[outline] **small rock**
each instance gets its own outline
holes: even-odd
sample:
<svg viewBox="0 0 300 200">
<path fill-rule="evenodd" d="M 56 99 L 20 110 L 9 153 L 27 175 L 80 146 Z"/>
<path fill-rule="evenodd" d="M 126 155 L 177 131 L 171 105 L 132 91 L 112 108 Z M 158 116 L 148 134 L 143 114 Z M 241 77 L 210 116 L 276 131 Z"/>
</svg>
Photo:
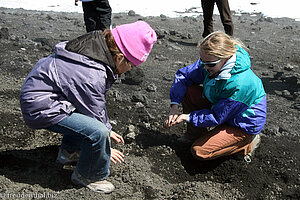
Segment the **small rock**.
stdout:
<svg viewBox="0 0 300 200">
<path fill-rule="evenodd" d="M 1 28 L 0 31 L 0 39 L 8 39 L 9 37 L 9 35 L 8 28 Z"/>
<path fill-rule="evenodd" d="M 170 35 L 176 35 L 177 32 L 175 30 L 171 30 L 169 31 Z"/>
<path fill-rule="evenodd" d="M 135 130 L 135 126 L 133 125 L 129 125 L 127 128 L 128 132 L 134 132 Z"/>
<path fill-rule="evenodd" d="M 283 72 L 278 72 L 274 75 L 274 79 L 278 79 L 277 80 L 281 78 L 283 74 Z"/>
<path fill-rule="evenodd" d="M 127 183 L 131 180 L 130 179 L 129 175 L 124 175 L 122 177 L 122 181 L 125 183 Z"/>
<path fill-rule="evenodd" d="M 292 30 L 293 28 L 293 26 L 289 25 L 288 26 L 284 26 L 283 29 L 288 30 Z"/>
<path fill-rule="evenodd" d="M 181 61 L 177 61 L 173 63 L 180 66 L 184 66 L 184 63 Z"/>
<path fill-rule="evenodd" d="M 155 59 L 160 61 L 164 61 L 168 60 L 168 58 L 162 55 L 157 55 L 156 54 Z"/>
<path fill-rule="evenodd" d="M 133 68 L 133 69 L 125 73 L 125 77 L 123 81 L 122 79 L 122 83 L 124 83 L 130 85 L 140 85 L 143 81 L 145 75 L 144 74 L 144 73 L 141 68 Z"/>
<path fill-rule="evenodd" d="M 145 107 L 143 103 L 139 102 L 138 101 L 135 105 L 135 108 L 139 109 L 140 108 L 144 108 Z"/>
<path fill-rule="evenodd" d="M 163 78 L 163 80 L 169 81 L 173 81 L 174 77 L 175 76 L 168 75 L 164 75 Z"/>
<path fill-rule="evenodd" d="M 131 101 L 133 102 L 137 102 L 146 103 L 147 101 L 146 97 L 145 96 L 145 95 L 138 93 L 136 93 L 131 96 Z"/>
<path fill-rule="evenodd" d="M 163 14 L 160 14 L 160 18 L 167 18 L 167 16 Z"/>
<path fill-rule="evenodd" d="M 299 91 L 294 92 L 294 99 L 295 101 L 299 101 L 300 103 L 300 89 L 297 90 Z"/>
<path fill-rule="evenodd" d="M 155 31 L 157 35 L 157 39 L 161 39 L 166 37 L 167 34 L 165 30 L 157 29 Z"/>
<path fill-rule="evenodd" d="M 300 110 L 300 102 L 297 102 L 293 104 L 293 108 L 297 110 Z"/>
<path fill-rule="evenodd" d="M 136 16 L 136 15 L 135 11 L 131 10 L 128 12 L 129 17 L 130 16 Z"/>
<path fill-rule="evenodd" d="M 29 57 L 24 56 L 23 59 L 24 62 L 29 62 L 31 61 L 27 58 Z"/>
<path fill-rule="evenodd" d="M 269 17 L 265 18 L 266 23 L 267 22 L 271 22 L 270 23 L 275 21 L 270 17 Z"/>
<path fill-rule="evenodd" d="M 110 120 L 110 124 L 115 125 L 117 125 L 117 121 L 115 120 Z"/>
<path fill-rule="evenodd" d="M 283 90 L 282 92 L 282 96 L 286 98 L 291 100 L 292 98 L 293 100 L 293 95 L 291 95 L 291 93 L 287 90 Z"/>
<path fill-rule="evenodd" d="M 149 84 L 146 89 L 146 91 L 151 92 L 156 92 L 157 88 L 155 84 Z"/>
<path fill-rule="evenodd" d="M 182 49 L 178 46 L 172 43 L 170 43 L 169 46 L 174 49 L 180 51 L 182 51 Z"/>
<path fill-rule="evenodd" d="M 18 41 L 19 39 L 17 36 L 12 34 L 12 35 L 9 36 L 9 39 L 12 41 Z"/>
<path fill-rule="evenodd" d="M 284 67 L 284 70 L 290 71 L 294 71 L 294 69 L 295 67 L 289 64 L 288 65 Z"/>
<path fill-rule="evenodd" d="M 124 138 L 126 141 L 126 143 L 130 143 L 134 141 L 136 136 L 135 132 L 130 132 L 126 134 Z"/>
</svg>

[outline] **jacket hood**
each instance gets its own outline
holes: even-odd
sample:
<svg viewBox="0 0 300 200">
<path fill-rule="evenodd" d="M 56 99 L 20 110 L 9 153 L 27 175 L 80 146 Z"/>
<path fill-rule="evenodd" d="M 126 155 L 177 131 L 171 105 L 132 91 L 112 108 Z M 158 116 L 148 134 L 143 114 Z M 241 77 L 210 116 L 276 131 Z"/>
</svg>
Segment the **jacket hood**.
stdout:
<svg viewBox="0 0 300 200">
<path fill-rule="evenodd" d="M 244 71 L 249 69 L 251 66 L 251 64 L 249 56 L 247 52 L 242 48 L 238 46 L 235 46 L 238 48 L 236 52 L 224 65 L 221 69 L 219 73 L 215 78 L 217 80 L 226 80 L 230 78 L 232 74 L 236 74 Z"/>
<path fill-rule="evenodd" d="M 234 74 L 239 73 L 247 70 L 251 67 L 251 63 L 250 58 L 248 52 L 243 49 L 243 48 L 239 46 L 235 46 L 237 47 L 236 56 L 236 61 L 234 66 L 231 72 L 229 73 Z"/>
<path fill-rule="evenodd" d="M 89 66 L 101 69 L 103 68 L 103 64 L 109 66 L 111 71 L 115 72 L 116 67 L 110 52 L 103 37 L 102 36 L 101 31 L 95 31 L 88 33 L 77 38 L 73 40 L 59 43 L 55 46 L 54 51 L 55 54 L 61 56 L 89 65 Z"/>
</svg>

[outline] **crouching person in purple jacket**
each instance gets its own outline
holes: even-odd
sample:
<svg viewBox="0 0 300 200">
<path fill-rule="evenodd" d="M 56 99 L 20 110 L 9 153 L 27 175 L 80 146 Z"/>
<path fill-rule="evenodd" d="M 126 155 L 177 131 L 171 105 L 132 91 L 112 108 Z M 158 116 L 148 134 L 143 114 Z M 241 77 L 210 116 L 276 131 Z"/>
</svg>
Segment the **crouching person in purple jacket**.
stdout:
<svg viewBox="0 0 300 200">
<path fill-rule="evenodd" d="M 29 127 L 36 129 L 44 129 L 63 134 L 62 142 L 57 159 L 62 164 L 77 161 L 77 165 L 71 177 L 73 183 L 82 185 L 96 192 L 109 193 L 114 190 L 114 185 L 105 180 L 109 175 L 109 161 L 115 163 L 124 161 L 124 155 L 119 151 L 110 147 L 110 137 L 117 143 L 124 143 L 123 137 L 113 131 L 108 118 L 105 103 L 105 94 L 118 77 L 119 75 L 144 62 L 149 54 L 157 38 L 155 31 L 145 22 L 138 21 L 134 23 L 121 25 L 111 30 L 99 31 L 94 31 L 79 37 L 71 41 L 58 43 L 55 47 L 53 54 L 38 61 L 25 80 L 20 93 L 20 104 L 24 120 Z"/>
</svg>

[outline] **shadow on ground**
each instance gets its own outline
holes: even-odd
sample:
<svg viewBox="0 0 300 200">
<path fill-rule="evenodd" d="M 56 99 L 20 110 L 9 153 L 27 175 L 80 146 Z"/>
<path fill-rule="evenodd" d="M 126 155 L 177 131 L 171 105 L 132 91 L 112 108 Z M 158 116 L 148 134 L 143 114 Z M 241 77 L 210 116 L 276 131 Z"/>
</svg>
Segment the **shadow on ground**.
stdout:
<svg viewBox="0 0 300 200">
<path fill-rule="evenodd" d="M 58 146 L 47 146 L 29 150 L 16 150 L 6 151 L 0 152 L 0 174 L 11 180 L 15 182 L 24 183 L 28 184 L 33 185 L 37 184 L 44 188 L 48 188 L 52 189 L 56 191 L 60 191 L 72 187 L 71 184 L 70 178 L 72 171 L 64 169 L 59 165 L 54 162 L 56 158 L 58 150 Z"/>
</svg>

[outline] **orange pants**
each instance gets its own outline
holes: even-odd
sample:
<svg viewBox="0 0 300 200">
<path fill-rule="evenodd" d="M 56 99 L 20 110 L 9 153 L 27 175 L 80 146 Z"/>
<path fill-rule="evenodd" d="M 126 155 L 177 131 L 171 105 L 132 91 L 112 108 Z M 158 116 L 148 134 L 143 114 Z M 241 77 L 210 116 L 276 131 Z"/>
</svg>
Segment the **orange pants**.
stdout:
<svg viewBox="0 0 300 200">
<path fill-rule="evenodd" d="M 210 130 L 206 128 L 202 127 L 196 127 L 189 123 L 187 125 L 187 131 L 184 136 L 189 139 L 195 140 L 191 148 L 191 152 L 195 158 L 205 160 L 211 160 L 223 156 L 231 155 L 240 151 L 244 150 L 245 155 L 250 151 L 252 147 L 252 143 L 253 135 L 245 133 L 240 128 L 236 127 L 226 124 L 221 124 Z M 191 112 L 196 110 L 207 109 L 211 109 L 211 103 L 206 99 L 202 97 L 203 90 L 203 86 L 192 86 L 187 88 L 186 94 L 182 103 L 183 107 L 183 113 L 187 114 Z"/>
</svg>

